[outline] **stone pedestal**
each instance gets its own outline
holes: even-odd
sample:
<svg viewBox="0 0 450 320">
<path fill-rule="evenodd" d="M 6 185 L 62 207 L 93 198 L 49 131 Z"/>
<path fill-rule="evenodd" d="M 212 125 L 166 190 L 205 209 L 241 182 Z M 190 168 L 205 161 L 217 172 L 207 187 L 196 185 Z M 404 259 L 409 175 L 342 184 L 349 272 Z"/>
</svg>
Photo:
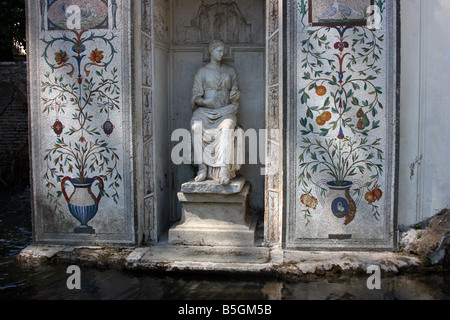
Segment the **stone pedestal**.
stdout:
<svg viewBox="0 0 450 320">
<path fill-rule="evenodd" d="M 210 180 L 199 182 L 189 182 L 182 185 L 181 192 L 178 193 L 178 198 L 182 205 L 182 219 L 179 224 L 169 230 L 168 244 L 224 246 L 254 246 L 256 225 L 256 217 L 248 216 L 247 209 L 247 198 L 249 193 L 250 185 L 245 179 L 241 177 L 231 181 L 229 185 L 223 186 L 214 181 Z"/>
</svg>

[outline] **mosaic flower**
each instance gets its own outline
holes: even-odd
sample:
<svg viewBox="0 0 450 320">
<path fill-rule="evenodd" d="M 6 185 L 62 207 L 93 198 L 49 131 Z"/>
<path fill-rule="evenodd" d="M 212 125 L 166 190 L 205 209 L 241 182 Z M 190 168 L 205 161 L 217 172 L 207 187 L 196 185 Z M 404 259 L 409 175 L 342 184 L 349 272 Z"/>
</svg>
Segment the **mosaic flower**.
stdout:
<svg viewBox="0 0 450 320">
<path fill-rule="evenodd" d="M 96 47 L 96 49 L 92 51 L 90 56 L 89 59 L 93 62 L 99 64 L 103 59 L 104 58 L 103 51 L 99 51 Z"/>
<path fill-rule="evenodd" d="M 115 129 L 115 127 L 109 119 L 104 123 L 104 125 L 102 127 L 105 133 L 108 137 L 112 134 L 114 129 Z"/>
<path fill-rule="evenodd" d="M 345 136 L 343 132 L 342 127 L 340 127 L 339 134 L 338 135 L 338 139 L 342 140 L 343 138 L 344 140 Z"/>
<path fill-rule="evenodd" d="M 337 49 L 342 52 L 345 49 L 349 47 L 349 46 L 348 42 L 344 41 L 339 42 L 335 43 L 334 48 Z"/>
<path fill-rule="evenodd" d="M 63 129 L 66 127 L 58 120 L 56 120 L 52 127 L 51 127 L 56 135 L 59 137 L 60 137 L 61 133 L 62 135 Z"/>
<path fill-rule="evenodd" d="M 58 65 L 61 65 L 67 62 L 69 58 L 66 52 L 62 50 L 59 50 L 61 51 L 55 53 L 55 60 Z"/>
<path fill-rule="evenodd" d="M 86 46 L 80 43 L 78 43 L 72 46 L 72 51 L 78 54 L 79 54 L 83 53 L 86 49 Z"/>
</svg>

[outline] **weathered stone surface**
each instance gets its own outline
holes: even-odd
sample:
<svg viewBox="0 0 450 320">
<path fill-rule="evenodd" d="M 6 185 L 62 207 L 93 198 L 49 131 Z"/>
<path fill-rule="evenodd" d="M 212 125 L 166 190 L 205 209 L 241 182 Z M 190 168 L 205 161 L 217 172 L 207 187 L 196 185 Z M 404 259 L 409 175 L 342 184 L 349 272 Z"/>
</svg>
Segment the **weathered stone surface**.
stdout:
<svg viewBox="0 0 450 320">
<path fill-rule="evenodd" d="M 428 256 L 429 257 L 432 264 L 441 264 L 446 266 L 450 265 L 450 230 L 442 239 L 440 244 L 438 248 L 430 252 Z"/>
<path fill-rule="evenodd" d="M 56 262 L 67 262 L 74 263 L 78 265 L 84 265 L 104 267 L 115 267 L 122 268 L 126 259 L 132 257 L 132 253 L 139 251 L 138 248 L 118 247 L 88 246 L 70 246 L 48 245 L 30 245 L 21 251 L 16 258 L 18 262 L 27 265 L 37 265 Z"/>
<path fill-rule="evenodd" d="M 182 204 L 182 212 L 183 216 L 181 222 L 169 230 L 169 244 L 198 245 L 239 246 L 248 246 L 250 247 L 254 245 L 256 229 L 256 219 L 251 217 L 247 216 L 247 199 L 250 187 L 247 183 L 242 189 L 240 193 L 228 194 L 223 194 L 197 193 L 193 194 L 180 192 L 177 196 Z"/>
<path fill-rule="evenodd" d="M 450 259 L 449 245 L 450 243 L 450 210 L 444 210 L 432 218 L 420 223 L 416 224 L 401 235 L 400 248 L 405 252 L 406 252 L 418 255 L 422 259 L 429 259 L 432 265 L 441 264 L 448 264 Z"/>
<path fill-rule="evenodd" d="M 200 247 L 178 246 L 163 245 L 150 248 L 142 257 L 141 262 L 145 263 L 152 262 L 197 262 L 201 263 L 205 262 L 210 263 L 230 263 L 261 264 L 268 263 L 270 259 L 269 256 L 269 248 L 256 247 L 252 248 L 232 247 Z"/>
<path fill-rule="evenodd" d="M 129 270 L 155 270 L 192 272 L 231 272 L 263 274 L 269 274 L 281 276 L 324 276 L 328 274 L 350 274 L 359 273 L 366 274 L 367 267 L 371 265 L 379 266 L 384 275 L 393 275 L 403 271 L 414 270 L 423 264 L 417 257 L 404 253 L 382 252 L 311 252 L 282 250 L 278 248 L 256 247 L 222 247 L 200 246 L 176 246 L 164 244 L 153 246 L 132 248 L 49 246 L 33 245 L 24 249 L 16 259 L 23 264 L 43 264 L 57 261 L 61 263 L 76 263 L 80 265 L 91 265 L 105 267 L 125 268 Z"/>
<path fill-rule="evenodd" d="M 16 258 L 21 263 L 33 265 L 43 263 L 52 258 L 59 252 L 61 251 L 61 247 L 57 246 L 34 246 L 32 245 L 27 247 L 20 252 Z"/>
<path fill-rule="evenodd" d="M 217 182 L 213 180 L 207 180 L 199 182 L 193 181 L 182 184 L 181 188 L 181 192 L 186 193 L 198 193 L 221 194 L 233 194 L 241 192 L 241 191 L 244 186 L 246 182 L 245 178 L 239 176 L 238 178 L 231 180 L 229 185 L 222 185 Z"/>
<path fill-rule="evenodd" d="M 169 243 L 174 244 L 202 246 L 253 246 L 255 241 L 256 220 L 248 227 L 230 223 L 228 226 L 222 223 L 217 227 L 213 226 L 217 223 L 213 219 L 208 222 L 210 223 L 186 224 L 179 225 L 169 231 Z"/>
<path fill-rule="evenodd" d="M 291 272 L 295 274 L 321 274 L 327 272 L 358 272 L 356 271 L 366 272 L 367 268 L 372 265 L 379 266 L 382 272 L 396 273 L 409 266 L 418 266 L 419 260 L 415 257 L 407 255 L 388 252 L 380 252 L 376 253 L 364 252 L 309 252 L 293 251 L 285 250 L 283 258 L 284 265 L 280 266 L 280 272 L 285 273 Z"/>
</svg>

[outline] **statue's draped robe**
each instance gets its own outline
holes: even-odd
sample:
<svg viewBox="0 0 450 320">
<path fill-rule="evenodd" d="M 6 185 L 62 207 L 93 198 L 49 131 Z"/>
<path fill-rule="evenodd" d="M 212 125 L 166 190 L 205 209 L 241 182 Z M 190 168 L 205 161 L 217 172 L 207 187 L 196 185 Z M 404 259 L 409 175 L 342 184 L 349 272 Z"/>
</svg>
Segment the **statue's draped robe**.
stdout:
<svg viewBox="0 0 450 320">
<path fill-rule="evenodd" d="M 201 162 L 208 167 L 208 177 L 219 182 L 219 174 L 220 168 L 226 166 L 228 169 L 229 178 L 233 179 L 245 160 L 240 143 L 236 143 L 238 139 L 233 135 L 234 131 L 237 127 L 237 120 L 236 116 L 238 109 L 238 102 L 231 102 L 230 96 L 238 91 L 236 74 L 234 69 L 222 64 L 218 70 L 205 67 L 200 68 L 194 77 L 191 103 L 193 111 L 193 115 L 191 121 L 191 128 L 195 131 L 195 124 L 201 124 L 202 130 L 202 137 L 200 142 L 195 136 L 199 137 L 199 133 L 193 132 L 194 152 L 194 158 L 196 155 L 196 150 L 203 150 Z M 214 107 L 207 108 L 196 104 L 196 98 L 213 99 L 215 103 Z M 200 159 L 196 158 L 195 163 L 199 164 Z"/>
</svg>

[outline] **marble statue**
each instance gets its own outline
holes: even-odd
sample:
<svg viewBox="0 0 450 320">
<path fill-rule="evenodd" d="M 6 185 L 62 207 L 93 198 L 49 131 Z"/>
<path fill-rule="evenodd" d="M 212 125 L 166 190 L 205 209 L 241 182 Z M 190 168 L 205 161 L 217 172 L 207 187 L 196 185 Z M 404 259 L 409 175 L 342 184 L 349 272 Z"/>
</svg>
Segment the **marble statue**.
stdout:
<svg viewBox="0 0 450 320">
<path fill-rule="evenodd" d="M 194 153 L 195 163 L 199 165 L 199 169 L 194 181 L 199 182 L 208 179 L 212 179 L 223 185 L 228 185 L 231 179 L 235 178 L 237 169 L 239 170 L 243 162 L 238 159 L 240 153 L 236 150 L 238 146 L 235 140 L 234 131 L 237 127 L 237 116 L 240 94 L 238 90 L 236 73 L 234 69 L 222 63 L 222 60 L 226 46 L 222 41 L 214 40 L 209 45 L 208 49 L 211 56 L 211 61 L 197 71 L 194 77 L 191 102 L 193 113 L 191 121 L 191 129 L 194 135 Z M 201 133 L 201 139 L 195 138 L 196 133 Z M 200 159 L 197 150 L 202 150 Z"/>
</svg>

